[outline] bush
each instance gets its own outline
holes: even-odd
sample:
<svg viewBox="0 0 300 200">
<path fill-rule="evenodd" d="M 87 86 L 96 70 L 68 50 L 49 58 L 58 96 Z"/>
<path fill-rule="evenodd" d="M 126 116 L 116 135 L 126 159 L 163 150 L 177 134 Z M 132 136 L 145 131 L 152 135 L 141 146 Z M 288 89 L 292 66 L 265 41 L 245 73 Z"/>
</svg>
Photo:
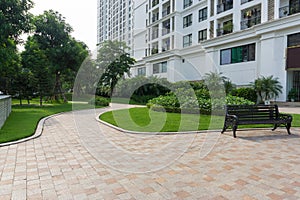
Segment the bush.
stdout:
<svg viewBox="0 0 300 200">
<path fill-rule="evenodd" d="M 92 98 L 89 102 L 89 104 L 97 106 L 109 106 L 110 100 L 106 98 L 100 96 L 96 96 L 98 97 Z"/>
<path fill-rule="evenodd" d="M 249 100 L 253 102 L 256 102 L 257 100 L 257 95 L 254 89 L 252 88 L 240 88 L 232 90 L 231 95 L 234 96 L 241 97 L 245 99 Z"/>
</svg>

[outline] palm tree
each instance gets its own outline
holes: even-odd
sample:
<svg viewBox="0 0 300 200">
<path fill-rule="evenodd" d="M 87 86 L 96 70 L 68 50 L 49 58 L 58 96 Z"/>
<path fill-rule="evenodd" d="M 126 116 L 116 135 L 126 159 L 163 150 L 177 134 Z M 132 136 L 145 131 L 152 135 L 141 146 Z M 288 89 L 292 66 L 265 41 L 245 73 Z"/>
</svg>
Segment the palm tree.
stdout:
<svg viewBox="0 0 300 200">
<path fill-rule="evenodd" d="M 268 100 L 274 97 L 274 98 L 278 97 L 281 92 L 282 94 L 282 87 L 279 81 L 278 82 L 278 77 L 274 78 L 272 74 L 271 76 L 267 77 L 263 77 L 263 83 L 265 95 L 265 99 Z"/>
<path fill-rule="evenodd" d="M 257 93 L 258 95 L 258 99 L 257 103 L 262 103 L 267 100 L 278 97 L 281 92 L 282 94 L 282 87 L 276 76 L 276 78 L 272 75 L 267 77 L 261 76 L 263 77 L 258 78 L 253 82 L 255 83 L 251 82 L 252 86 Z"/>
</svg>

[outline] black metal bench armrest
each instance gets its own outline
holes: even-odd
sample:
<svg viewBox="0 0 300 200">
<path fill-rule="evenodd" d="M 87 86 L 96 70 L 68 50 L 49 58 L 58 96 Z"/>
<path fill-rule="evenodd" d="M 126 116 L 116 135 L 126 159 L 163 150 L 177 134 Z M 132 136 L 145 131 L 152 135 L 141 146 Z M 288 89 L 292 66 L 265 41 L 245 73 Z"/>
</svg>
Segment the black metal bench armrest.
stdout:
<svg viewBox="0 0 300 200">
<path fill-rule="evenodd" d="M 292 122 L 293 117 L 291 117 L 293 116 L 289 114 L 285 114 L 279 113 L 279 119 L 284 120 L 290 122 Z"/>
<path fill-rule="evenodd" d="M 232 123 L 232 124 L 237 122 L 238 121 L 238 117 L 236 115 L 232 115 L 226 114 L 226 122 Z"/>
</svg>

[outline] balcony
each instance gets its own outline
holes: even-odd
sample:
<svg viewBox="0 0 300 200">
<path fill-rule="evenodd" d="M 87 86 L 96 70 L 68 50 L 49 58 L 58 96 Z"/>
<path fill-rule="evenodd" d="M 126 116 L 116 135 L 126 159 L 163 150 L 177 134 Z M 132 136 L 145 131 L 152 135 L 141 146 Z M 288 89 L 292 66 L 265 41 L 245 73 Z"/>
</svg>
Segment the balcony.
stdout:
<svg viewBox="0 0 300 200">
<path fill-rule="evenodd" d="M 228 34 L 233 32 L 233 25 L 231 24 L 227 24 L 229 25 L 225 25 L 221 28 L 219 28 L 215 31 L 217 32 L 217 36 L 220 36 Z"/>
<path fill-rule="evenodd" d="M 227 1 L 223 1 L 223 3 L 217 5 L 217 14 L 224 12 L 233 8 L 233 1 L 231 0 L 225 0 Z"/>
<path fill-rule="evenodd" d="M 246 20 L 241 21 L 241 30 L 243 30 L 249 28 L 253 26 L 261 23 L 261 17 L 259 14 L 258 16 L 246 19 Z"/>
<path fill-rule="evenodd" d="M 152 48 L 151 53 L 153 55 L 158 53 L 158 48 Z"/>
<path fill-rule="evenodd" d="M 282 7 L 279 10 L 279 16 L 280 18 L 295 14 L 300 12 L 300 1 L 299 4 L 296 4 L 292 6 L 290 5 Z"/>
</svg>

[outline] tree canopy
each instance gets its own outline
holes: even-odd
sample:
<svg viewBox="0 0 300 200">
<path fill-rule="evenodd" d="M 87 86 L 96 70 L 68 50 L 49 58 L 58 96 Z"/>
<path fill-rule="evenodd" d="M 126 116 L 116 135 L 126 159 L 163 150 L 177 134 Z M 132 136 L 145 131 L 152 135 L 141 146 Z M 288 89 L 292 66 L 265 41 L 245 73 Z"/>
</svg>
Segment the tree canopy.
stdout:
<svg viewBox="0 0 300 200">
<path fill-rule="evenodd" d="M 120 78 L 124 77 L 125 72 L 126 73 L 130 76 L 130 69 L 131 67 L 135 62 L 134 58 L 131 58 L 129 53 L 128 52 L 129 48 L 130 47 L 126 46 L 126 43 L 118 41 L 112 41 L 108 40 L 110 41 L 105 41 L 101 46 L 98 52 L 97 60 L 97 64 L 98 64 L 100 68 L 104 70 L 104 72 L 101 78 L 100 83 L 101 83 L 110 87 L 110 96 L 112 96 L 112 94 L 113 90 L 117 83 Z"/>
</svg>

